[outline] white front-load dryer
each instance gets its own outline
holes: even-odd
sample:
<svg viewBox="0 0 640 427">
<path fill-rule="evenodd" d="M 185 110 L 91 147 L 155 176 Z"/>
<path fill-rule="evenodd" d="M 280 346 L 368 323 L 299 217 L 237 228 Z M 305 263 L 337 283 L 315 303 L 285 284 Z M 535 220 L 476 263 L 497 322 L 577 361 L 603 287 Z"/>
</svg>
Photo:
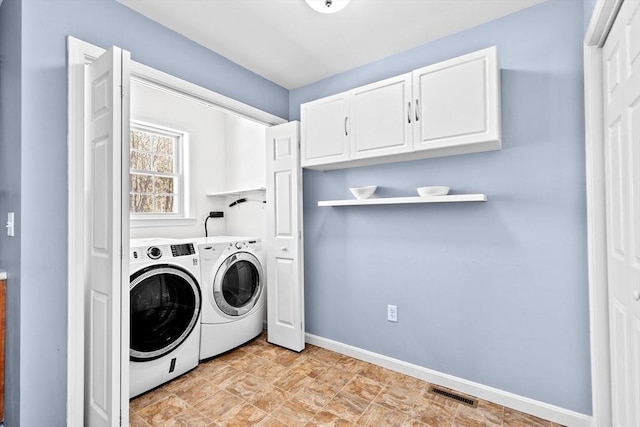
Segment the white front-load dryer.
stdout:
<svg viewBox="0 0 640 427">
<path fill-rule="evenodd" d="M 263 329 L 265 317 L 265 309 L 266 287 L 261 242 L 259 238 L 231 236 L 215 236 L 197 240 L 200 255 L 203 297 L 200 355 L 201 360 L 221 354 L 243 344 L 259 335 Z"/>
<path fill-rule="evenodd" d="M 163 239 L 131 239 L 130 247 L 130 397 L 136 396 L 175 378 L 197 367 L 199 361 L 200 329 L 202 301 L 199 258 L 196 243 Z"/>
</svg>

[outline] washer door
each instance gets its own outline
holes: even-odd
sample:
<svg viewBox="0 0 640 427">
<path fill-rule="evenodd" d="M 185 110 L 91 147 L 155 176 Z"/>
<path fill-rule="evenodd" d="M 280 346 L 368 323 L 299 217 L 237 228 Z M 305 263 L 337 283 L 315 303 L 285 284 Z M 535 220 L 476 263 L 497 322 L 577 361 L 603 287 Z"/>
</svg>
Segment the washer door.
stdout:
<svg viewBox="0 0 640 427">
<path fill-rule="evenodd" d="M 159 358 L 170 352 L 181 344 L 185 340 L 198 324 L 198 318 L 201 307 L 201 298 L 200 289 L 196 281 L 190 273 L 176 266 L 166 265 L 155 265 L 143 269 L 131 276 L 130 285 L 130 361 L 147 361 Z"/>
<path fill-rule="evenodd" d="M 263 288 L 263 273 L 261 264 L 255 256 L 246 252 L 239 252 L 231 255 L 223 261 L 215 276 L 213 284 L 213 294 L 216 305 L 225 314 L 236 317 L 241 316 L 249 312 L 257 303 Z"/>
</svg>

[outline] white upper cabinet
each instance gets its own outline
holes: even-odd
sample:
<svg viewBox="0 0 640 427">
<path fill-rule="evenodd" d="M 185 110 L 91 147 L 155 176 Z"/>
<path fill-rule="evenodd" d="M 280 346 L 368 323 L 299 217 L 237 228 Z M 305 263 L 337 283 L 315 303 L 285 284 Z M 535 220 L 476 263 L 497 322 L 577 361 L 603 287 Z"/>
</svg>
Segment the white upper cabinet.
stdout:
<svg viewBox="0 0 640 427">
<path fill-rule="evenodd" d="M 422 68 L 415 71 L 301 105 L 302 147 L 302 167 L 324 170 L 494 150 L 501 149 L 500 108 L 500 74 L 496 48 L 492 47 Z"/>
<path fill-rule="evenodd" d="M 416 125 L 414 129 L 414 147 L 415 151 L 454 146 L 460 146 L 468 144 L 484 144 L 492 149 L 500 149 L 500 80 L 496 48 L 492 47 L 413 71 L 413 90 L 416 113 Z"/>
<path fill-rule="evenodd" d="M 408 152 L 412 151 L 412 129 L 413 115 L 411 111 L 412 90 L 411 92 L 412 73 L 408 73 L 404 75 L 388 79 L 358 88 L 349 92 L 350 104 L 349 114 L 351 134 L 350 142 L 351 152 L 351 159 L 360 159 Z"/>
<path fill-rule="evenodd" d="M 302 166 L 310 166 L 349 161 L 349 143 L 348 116 L 349 100 L 347 92 L 305 104 L 301 105 L 301 138 L 306 142 L 301 147 L 302 158 L 301 162 Z"/>
</svg>

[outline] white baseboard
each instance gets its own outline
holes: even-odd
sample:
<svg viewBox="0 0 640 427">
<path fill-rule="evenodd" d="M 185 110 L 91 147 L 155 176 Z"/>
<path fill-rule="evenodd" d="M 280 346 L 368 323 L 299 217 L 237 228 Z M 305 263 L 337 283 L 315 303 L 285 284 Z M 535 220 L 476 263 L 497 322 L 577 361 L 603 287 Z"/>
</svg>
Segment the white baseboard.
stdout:
<svg viewBox="0 0 640 427">
<path fill-rule="evenodd" d="M 306 342 L 311 344 L 404 374 L 421 379 L 427 382 L 445 387 L 485 400 L 570 427 L 592 427 L 592 417 L 545 403 L 453 376 L 372 352 L 318 336 L 306 333 Z"/>
</svg>

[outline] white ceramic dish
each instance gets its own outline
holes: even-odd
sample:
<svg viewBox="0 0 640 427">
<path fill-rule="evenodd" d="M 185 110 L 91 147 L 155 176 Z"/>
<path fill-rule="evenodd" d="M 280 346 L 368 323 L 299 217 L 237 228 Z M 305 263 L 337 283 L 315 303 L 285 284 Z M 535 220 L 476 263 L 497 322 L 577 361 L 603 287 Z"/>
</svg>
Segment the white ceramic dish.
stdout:
<svg viewBox="0 0 640 427">
<path fill-rule="evenodd" d="M 357 187 L 350 187 L 349 189 L 354 196 L 358 199 L 366 199 L 373 195 L 377 188 L 376 184 L 371 186 Z"/>
<path fill-rule="evenodd" d="M 418 187 L 417 190 L 418 194 L 423 197 L 434 196 L 438 196 L 447 195 L 449 192 L 449 187 L 443 186 L 427 186 L 425 187 Z"/>
</svg>

